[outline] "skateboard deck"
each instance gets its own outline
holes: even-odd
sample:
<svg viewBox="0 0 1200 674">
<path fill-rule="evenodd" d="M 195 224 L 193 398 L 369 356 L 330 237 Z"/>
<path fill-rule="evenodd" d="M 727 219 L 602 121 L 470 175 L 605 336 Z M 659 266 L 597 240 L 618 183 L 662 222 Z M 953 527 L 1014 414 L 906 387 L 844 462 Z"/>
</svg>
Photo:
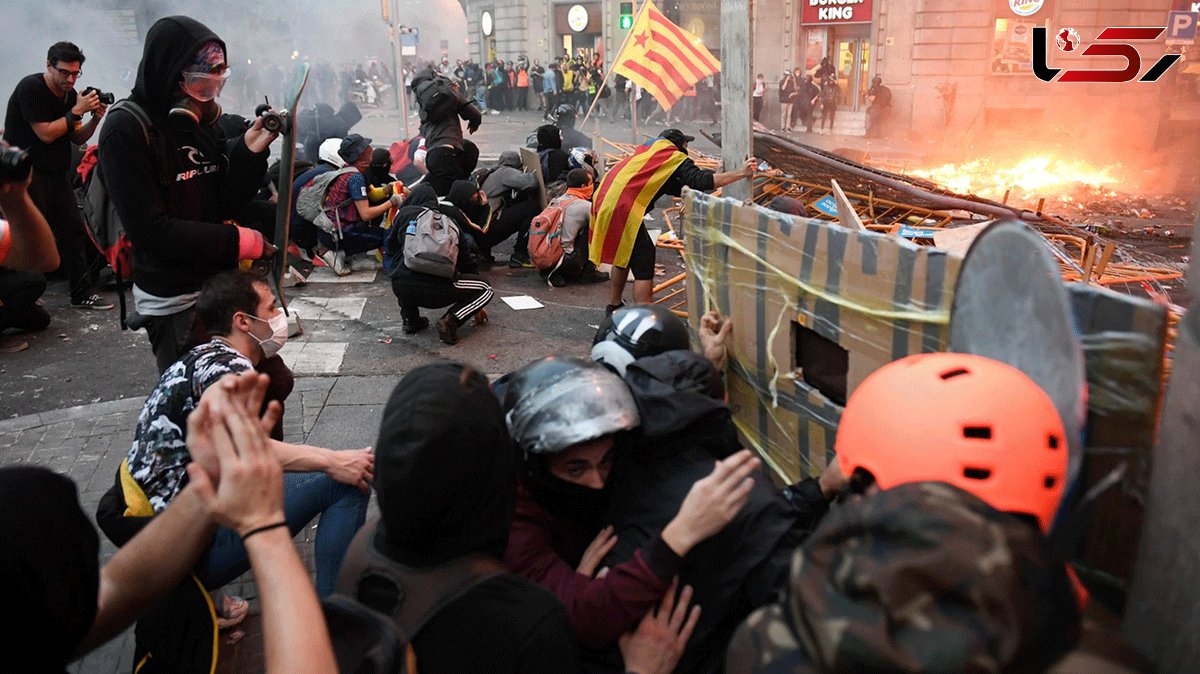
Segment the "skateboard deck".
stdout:
<svg viewBox="0 0 1200 674">
<path fill-rule="evenodd" d="M 293 175 L 295 164 L 296 140 L 296 114 L 301 96 L 307 83 L 310 65 L 306 63 L 298 65 L 294 71 L 283 102 L 283 109 L 277 111 L 284 115 L 285 123 L 280 135 L 282 144 L 277 191 L 276 223 L 273 244 L 277 249 L 270 273 L 280 305 L 288 312 L 287 302 L 283 290 L 283 278 L 289 267 L 287 251 L 289 242 L 289 234 L 291 214 L 291 199 Z"/>
<path fill-rule="evenodd" d="M 1200 530 L 1196 526 L 1196 515 L 1200 510 L 1200 492 L 1194 484 L 1200 467 L 1197 439 L 1200 435 L 1200 330 L 1200 312 L 1193 305 L 1179 322 L 1171 374 L 1161 415 L 1161 425 L 1150 476 L 1147 503 L 1123 626 L 1124 637 L 1141 653 L 1146 656 L 1155 671 L 1200 672 L 1200 598 L 1200 568 L 1195 551 L 1200 548 Z M 1194 298 L 1200 291 L 1200 277 L 1195 269 L 1189 271 L 1189 289 Z M 1200 239 L 1193 237 L 1192 260 L 1200 253 Z"/>
<path fill-rule="evenodd" d="M 519 149 L 523 166 L 527 172 L 533 173 L 537 178 L 539 189 L 539 201 L 540 207 L 544 210 L 547 206 L 549 201 L 545 184 L 541 170 L 541 165 L 539 157 L 536 152 L 528 148 L 523 147 Z"/>
<path fill-rule="evenodd" d="M 950 318 L 948 351 L 977 354 L 1017 367 L 1048 393 L 1062 419 L 1068 440 L 1068 468 L 1064 500 L 1072 498 L 1081 470 L 1083 455 L 1083 433 L 1086 411 L 1086 378 L 1083 351 L 1073 317 L 1068 292 L 1043 238 L 1026 226 L 1010 220 L 992 224 L 978 234 L 966 254 L 956 286 Z"/>
</svg>

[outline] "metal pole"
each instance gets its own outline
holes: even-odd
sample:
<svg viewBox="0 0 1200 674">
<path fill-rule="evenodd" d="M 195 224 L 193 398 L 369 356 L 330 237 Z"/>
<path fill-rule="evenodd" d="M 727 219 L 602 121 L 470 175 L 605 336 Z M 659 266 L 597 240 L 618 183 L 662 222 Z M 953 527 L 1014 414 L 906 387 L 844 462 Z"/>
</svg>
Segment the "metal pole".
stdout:
<svg viewBox="0 0 1200 674">
<path fill-rule="evenodd" d="M 605 75 L 595 97 L 592 102 L 580 125 L 581 127 L 586 123 L 599 99 L 604 87 L 607 83 L 612 72 L 612 67 L 605 68 Z M 630 28 L 622 42 L 620 47 L 615 54 L 609 57 L 606 50 L 606 58 L 611 58 L 614 65 L 616 57 L 619 56 L 624 49 L 633 31 L 632 27 Z M 647 2 L 643 1 L 640 9 L 635 15 L 633 26 L 637 26 L 637 21 L 641 14 L 647 8 Z"/>
<path fill-rule="evenodd" d="M 722 145 L 721 153 L 724 170 L 729 171 L 736 170 L 753 154 L 750 109 L 751 99 L 751 53 L 752 41 L 750 35 L 752 0 L 721 0 L 721 69 Z M 750 198 L 750 181 L 738 181 L 723 188 L 723 195 L 742 200 Z"/>
<path fill-rule="evenodd" d="M 403 74 L 404 62 L 399 30 L 403 26 L 398 26 L 394 31 L 396 38 L 394 48 L 394 53 L 396 65 L 397 90 L 399 95 L 399 108 L 401 120 L 401 139 L 409 139 L 409 132 L 407 106 L 407 96 L 404 90 L 404 78 Z M 398 0 L 393 0 L 394 4 L 398 4 Z M 393 18 L 397 15 L 393 13 Z"/>
</svg>

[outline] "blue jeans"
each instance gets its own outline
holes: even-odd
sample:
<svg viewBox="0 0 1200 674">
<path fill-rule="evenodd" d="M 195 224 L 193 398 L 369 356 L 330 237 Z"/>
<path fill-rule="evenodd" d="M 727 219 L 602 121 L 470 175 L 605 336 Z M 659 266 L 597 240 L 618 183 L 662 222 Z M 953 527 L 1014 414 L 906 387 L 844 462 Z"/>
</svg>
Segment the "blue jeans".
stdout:
<svg viewBox="0 0 1200 674">
<path fill-rule="evenodd" d="M 337 482 L 322 472 L 284 473 L 284 510 L 289 529 L 293 537 L 319 514 L 321 519 L 317 532 L 314 553 L 317 573 L 316 590 L 321 598 L 334 592 L 343 557 L 352 539 L 365 520 L 369 494 L 361 492 L 355 487 Z M 230 529 L 219 527 L 212 542 L 197 564 L 196 571 L 207 588 L 215 589 L 225 585 L 250 569 L 247 553 L 238 534 Z"/>
</svg>

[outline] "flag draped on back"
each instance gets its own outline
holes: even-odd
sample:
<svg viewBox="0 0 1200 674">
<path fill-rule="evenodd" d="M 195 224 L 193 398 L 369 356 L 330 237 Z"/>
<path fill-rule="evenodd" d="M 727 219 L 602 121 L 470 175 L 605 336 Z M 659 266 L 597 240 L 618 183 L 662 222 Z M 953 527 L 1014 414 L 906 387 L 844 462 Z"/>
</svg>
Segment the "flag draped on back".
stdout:
<svg viewBox="0 0 1200 674">
<path fill-rule="evenodd" d="M 720 63 L 704 46 L 700 39 L 671 22 L 647 0 L 633 25 L 629 38 L 614 60 L 613 71 L 632 80 L 657 99 L 664 109 L 668 109 L 700 80 L 720 71 Z"/>
<path fill-rule="evenodd" d="M 637 148 L 633 154 L 619 162 L 607 172 L 595 192 L 593 199 L 589 254 L 590 259 L 594 264 L 609 263 L 621 267 L 627 267 L 639 228 L 651 202 L 673 173 L 688 158 L 671 141 L 660 139 Z"/>
</svg>

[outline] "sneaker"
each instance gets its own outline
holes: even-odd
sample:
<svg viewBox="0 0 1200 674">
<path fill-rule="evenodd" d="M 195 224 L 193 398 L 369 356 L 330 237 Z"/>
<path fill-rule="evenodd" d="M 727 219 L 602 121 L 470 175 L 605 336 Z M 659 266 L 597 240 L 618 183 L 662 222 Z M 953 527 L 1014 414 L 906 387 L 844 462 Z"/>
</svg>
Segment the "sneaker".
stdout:
<svg viewBox="0 0 1200 674">
<path fill-rule="evenodd" d="M 457 329 L 458 325 L 456 320 L 452 314 L 447 314 L 437 321 L 437 331 L 440 340 L 446 344 L 453 345 L 458 342 Z"/>
<path fill-rule="evenodd" d="M 567 283 L 560 273 L 552 273 L 547 278 L 548 285 L 558 288 L 565 287 Z"/>
<path fill-rule="evenodd" d="M 338 276 L 345 276 L 353 272 L 346 263 L 344 254 L 340 251 L 335 251 L 329 250 L 319 256 L 327 264 L 325 265 Z"/>
<path fill-rule="evenodd" d="M 489 318 L 485 309 L 481 309 L 473 315 L 471 322 L 472 326 L 481 326 L 489 323 Z"/>
<path fill-rule="evenodd" d="M 406 334 L 415 334 L 429 327 L 430 323 L 429 318 L 418 316 L 416 320 L 410 321 L 407 320 L 403 321 L 403 332 Z"/>
<path fill-rule="evenodd" d="M 606 305 L 605 312 L 606 312 L 606 316 L 610 316 L 614 311 L 621 308 L 625 306 L 625 304 L 623 301 L 616 305 L 610 304 Z"/>
<path fill-rule="evenodd" d="M 14 353 L 26 350 L 29 346 L 28 342 L 20 339 L 15 336 L 4 336 L 0 338 L 0 354 Z"/>
<path fill-rule="evenodd" d="M 80 309 L 104 311 L 113 309 L 114 305 L 104 300 L 96 294 L 91 295 L 81 299 L 71 299 L 71 307 Z"/>
<path fill-rule="evenodd" d="M 534 267 L 530 259 L 527 255 L 513 254 L 508 261 L 508 267 L 516 269 L 530 269 Z"/>
<path fill-rule="evenodd" d="M 381 266 L 372 252 L 366 254 L 354 255 L 350 257 L 348 265 L 349 269 L 354 272 L 361 271 L 377 271 Z"/>
</svg>

